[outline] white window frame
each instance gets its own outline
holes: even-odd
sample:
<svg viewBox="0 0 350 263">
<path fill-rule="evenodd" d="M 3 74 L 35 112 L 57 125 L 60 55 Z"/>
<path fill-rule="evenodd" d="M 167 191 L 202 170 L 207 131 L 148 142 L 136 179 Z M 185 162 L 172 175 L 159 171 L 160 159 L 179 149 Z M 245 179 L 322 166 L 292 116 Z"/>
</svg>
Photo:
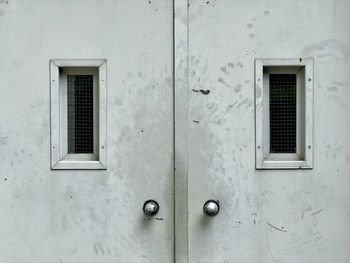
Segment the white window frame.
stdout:
<svg viewBox="0 0 350 263">
<path fill-rule="evenodd" d="M 255 59 L 255 97 L 256 131 L 256 169 L 309 169 L 313 168 L 313 58 L 300 58 L 296 59 Z M 275 154 L 270 152 L 269 109 L 269 74 L 297 74 L 297 150 L 296 154 L 284 153 Z"/>
<path fill-rule="evenodd" d="M 50 81 L 51 103 L 51 169 L 107 169 L 107 160 L 106 149 L 107 151 L 106 117 L 107 95 L 106 97 L 107 83 L 107 63 L 105 59 L 52 59 L 50 62 Z M 67 117 L 67 74 L 89 74 L 94 75 L 94 121 L 98 125 L 94 125 L 94 154 L 68 154 Z M 60 73 L 60 68 L 64 69 Z"/>
</svg>

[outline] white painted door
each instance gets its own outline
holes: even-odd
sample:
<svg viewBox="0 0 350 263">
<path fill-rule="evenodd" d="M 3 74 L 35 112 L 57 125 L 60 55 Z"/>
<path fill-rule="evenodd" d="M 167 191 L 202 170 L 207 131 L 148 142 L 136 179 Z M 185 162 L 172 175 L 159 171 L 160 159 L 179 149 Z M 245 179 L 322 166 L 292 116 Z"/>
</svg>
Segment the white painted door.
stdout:
<svg viewBox="0 0 350 263">
<path fill-rule="evenodd" d="M 173 153 L 173 69 L 172 65 L 173 49 L 173 1 L 101 1 L 87 0 L 71 1 L 42 0 L 32 1 L 8 0 L 0 2 L 0 201 L 0 262 L 5 263 L 70 263 L 107 263 L 174 262 Z M 107 170 L 50 170 L 50 59 L 105 59 L 107 67 Z M 160 204 L 159 214 L 152 219 L 143 215 L 142 208 L 144 201 L 153 198 Z"/>
<path fill-rule="evenodd" d="M 350 59 L 350 2 L 346 0 L 299 1 L 268 0 L 264 1 L 228 0 L 189 0 L 189 45 L 189 82 L 188 199 L 189 223 L 188 227 L 189 261 L 201 263 L 257 263 L 286 262 L 310 263 L 349 262 L 350 228 L 350 180 L 349 173 L 350 139 L 350 103 Z M 255 62 L 257 58 L 270 59 L 293 59 L 302 61 L 307 58 L 313 60 L 314 70 L 306 81 L 313 84 L 313 145 L 306 145 L 306 151 L 313 149 L 313 169 L 269 169 L 257 170 L 255 157 L 260 145 L 256 145 L 255 114 L 255 96 L 260 100 L 259 89 L 255 95 L 255 84 L 259 87 L 260 78 L 255 78 Z M 217 217 L 207 217 L 203 215 L 202 206 L 209 199 L 219 200 L 221 208 Z M 307 100 L 307 107 L 312 107 Z"/>
<path fill-rule="evenodd" d="M 122 262 L 131 263 L 148 262 L 253 263 L 287 262 L 310 263 L 349 262 L 350 231 L 346 224 L 350 219 L 349 138 L 350 124 L 348 116 L 350 34 L 348 30 L 350 6 L 347 0 L 300 1 L 184 0 L 174 1 L 175 16 L 173 33 L 173 1 L 162 0 L 98 1 L 43 1 L 0 0 L 0 198 L 0 247 L 1 263 Z M 106 170 L 74 169 L 52 170 L 50 164 L 50 134 L 55 102 L 51 101 L 54 78 L 48 62 L 60 63 L 70 64 L 106 62 L 106 78 L 97 75 L 107 92 L 106 145 L 100 145 L 107 154 Z M 313 153 L 312 164 L 308 166 L 302 160 L 282 162 L 308 169 L 262 169 L 256 157 L 263 147 L 255 143 L 258 134 L 271 130 L 255 120 L 266 98 L 265 78 L 259 79 L 258 71 L 262 74 L 298 74 L 297 83 L 305 83 L 305 92 L 312 92 L 313 103 L 304 99 L 305 112 L 296 107 L 301 125 L 312 140 L 299 142 L 308 154 Z M 160 213 L 151 218 L 143 215 L 142 206 L 147 199 L 155 199 L 160 205 Z M 220 211 L 215 217 L 203 215 L 203 204 L 210 199 L 219 201 Z M 57 70 L 64 80 L 72 69 Z M 288 64 L 287 71 L 280 70 L 283 63 Z M 311 108 L 315 110 L 309 115 L 302 115 Z M 265 158 L 268 168 L 272 159 Z M 259 131 L 257 123 L 265 128 Z"/>
</svg>

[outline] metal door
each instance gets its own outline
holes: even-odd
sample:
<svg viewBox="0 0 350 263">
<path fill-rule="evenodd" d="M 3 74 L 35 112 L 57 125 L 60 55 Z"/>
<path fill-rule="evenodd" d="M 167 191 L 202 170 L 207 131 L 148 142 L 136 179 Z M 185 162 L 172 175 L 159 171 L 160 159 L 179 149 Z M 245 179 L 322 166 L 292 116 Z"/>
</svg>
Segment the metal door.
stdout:
<svg viewBox="0 0 350 263">
<path fill-rule="evenodd" d="M 0 179 L 0 259 L 2 263 L 93 262 L 125 262 L 174 262 L 173 177 L 173 30 L 173 1 L 96 1 L 92 0 L 72 1 L 40 0 L 32 1 L 8 0 L 0 2 Z M 50 170 L 50 59 L 105 59 L 107 68 L 107 170 Z M 155 199 L 160 205 L 160 212 L 153 218 L 145 216 L 141 210 L 146 199 Z"/>
<path fill-rule="evenodd" d="M 178 183 L 188 186 L 188 239 L 183 238 L 184 244 L 177 244 L 184 250 L 188 249 L 189 262 L 212 263 L 253 263 L 287 262 L 310 263 L 349 262 L 350 229 L 347 223 L 350 219 L 350 194 L 349 159 L 350 105 L 348 101 L 350 97 L 350 34 L 348 26 L 350 22 L 350 3 L 346 0 L 326 1 L 291 1 L 269 0 L 264 1 L 228 0 L 189 0 L 188 7 L 178 6 L 183 15 L 188 11 L 188 21 L 182 16 L 177 23 L 177 32 L 186 41 L 177 41 L 182 50 L 188 49 L 188 128 L 188 145 L 182 156 L 188 158 L 188 166 L 184 169 L 188 174 L 188 181 L 184 179 Z M 256 153 L 260 146 L 255 143 L 258 132 L 256 125 L 256 84 L 260 81 L 255 70 L 259 59 L 300 60 L 308 59 L 313 61 L 314 69 L 308 81 L 313 84 L 313 145 L 307 148 L 314 153 L 312 169 L 256 169 Z M 203 215 L 203 205 L 209 198 L 220 202 L 220 213 L 213 218 Z M 178 50 L 179 65 L 181 60 L 181 50 Z M 188 36 L 184 25 L 188 26 Z"/>
<path fill-rule="evenodd" d="M 347 0 L 313 1 L 174 0 L 175 16 L 173 33 L 173 1 L 73 1 L 40 0 L 36 1 L 0 0 L 0 73 L 1 97 L 0 123 L 1 199 L 0 206 L 1 262 L 175 262 L 225 263 L 280 262 L 347 262 L 349 257 L 350 229 L 345 226 L 350 218 L 349 139 L 350 124 L 348 116 L 350 35 L 348 30 L 350 6 Z M 50 170 L 50 116 L 54 104 L 50 99 L 50 72 L 49 61 L 53 59 L 83 60 L 88 63 L 102 59 L 106 64 L 107 115 L 106 135 L 107 170 Z M 310 80 L 313 92 L 313 118 L 310 150 L 313 162 L 307 169 L 257 169 L 257 136 L 256 105 L 257 63 L 271 60 L 275 62 L 312 61 L 313 69 Z M 160 213 L 151 218 L 143 214 L 142 206 L 147 199 L 155 199 L 160 205 Z M 203 206 L 209 199 L 219 204 L 220 212 L 211 218 L 203 213 Z"/>
</svg>

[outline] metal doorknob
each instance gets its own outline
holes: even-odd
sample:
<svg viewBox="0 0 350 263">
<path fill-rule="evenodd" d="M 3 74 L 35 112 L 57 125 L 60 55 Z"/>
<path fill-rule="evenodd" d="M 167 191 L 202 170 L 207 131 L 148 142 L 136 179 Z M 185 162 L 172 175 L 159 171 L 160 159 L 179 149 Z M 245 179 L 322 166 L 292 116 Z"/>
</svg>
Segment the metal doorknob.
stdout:
<svg viewBox="0 0 350 263">
<path fill-rule="evenodd" d="M 220 209 L 219 201 L 211 200 L 207 200 L 209 201 L 206 201 L 203 207 L 203 211 L 206 215 L 211 216 L 215 216 L 219 213 Z"/>
<path fill-rule="evenodd" d="M 145 202 L 143 206 L 143 211 L 146 215 L 150 216 L 154 216 L 155 215 L 159 212 L 160 208 L 159 203 L 154 200 L 150 199 Z"/>
</svg>

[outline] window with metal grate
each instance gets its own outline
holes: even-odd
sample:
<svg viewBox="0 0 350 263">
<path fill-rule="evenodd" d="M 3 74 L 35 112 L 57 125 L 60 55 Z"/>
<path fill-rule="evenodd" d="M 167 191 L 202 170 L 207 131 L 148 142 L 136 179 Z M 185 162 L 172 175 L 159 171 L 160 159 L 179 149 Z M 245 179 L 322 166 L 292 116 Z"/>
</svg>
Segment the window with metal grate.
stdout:
<svg viewBox="0 0 350 263">
<path fill-rule="evenodd" d="M 106 111 L 107 107 L 106 78 L 106 68 L 107 64 L 105 59 L 55 59 L 50 61 L 50 79 L 51 101 L 51 169 L 106 169 Z"/>
<path fill-rule="evenodd" d="M 270 153 L 296 153 L 297 149 L 297 122 L 296 118 L 297 114 L 297 103 L 296 80 L 296 74 L 270 74 L 269 77 L 269 112 L 270 116 L 269 120 L 270 126 Z"/>
<path fill-rule="evenodd" d="M 313 167 L 313 58 L 298 58 L 296 59 L 256 59 L 255 64 L 255 93 L 256 143 L 256 169 L 309 169 Z"/>
<path fill-rule="evenodd" d="M 93 75 L 67 75 L 68 101 L 68 153 L 93 153 L 94 147 L 94 121 L 93 114 L 94 116 L 93 93 Z"/>
</svg>

